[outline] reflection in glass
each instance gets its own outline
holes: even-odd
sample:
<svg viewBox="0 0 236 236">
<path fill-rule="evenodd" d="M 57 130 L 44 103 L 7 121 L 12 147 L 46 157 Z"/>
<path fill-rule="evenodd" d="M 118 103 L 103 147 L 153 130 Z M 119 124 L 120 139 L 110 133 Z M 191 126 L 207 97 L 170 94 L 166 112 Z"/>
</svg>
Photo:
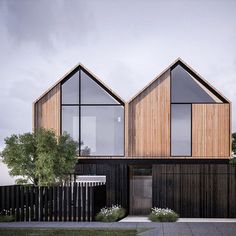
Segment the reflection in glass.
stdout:
<svg viewBox="0 0 236 236">
<path fill-rule="evenodd" d="M 206 102 L 214 103 L 215 101 L 198 83 L 195 78 L 192 77 L 182 66 L 178 65 L 171 72 L 171 102 L 174 103 L 184 103 L 201 102 L 208 103 Z"/>
<path fill-rule="evenodd" d="M 191 156 L 191 104 L 172 104 L 171 107 L 171 155 L 174 156 Z"/>
<path fill-rule="evenodd" d="M 124 155 L 124 110 L 122 106 L 81 106 L 81 155 L 85 156 L 90 155 L 96 156 L 105 155 L 113 155 L 111 156 L 120 155 Z"/>
<path fill-rule="evenodd" d="M 65 132 L 69 134 L 73 140 L 79 142 L 79 107 L 75 106 L 62 106 L 62 133 Z"/>
<path fill-rule="evenodd" d="M 65 82 L 62 85 L 62 104 L 78 104 L 79 102 L 79 72 L 77 72 L 70 78 Z"/>
<path fill-rule="evenodd" d="M 118 102 L 108 93 L 98 84 L 91 78 L 85 73 L 81 70 L 81 104 L 118 104 Z"/>
</svg>

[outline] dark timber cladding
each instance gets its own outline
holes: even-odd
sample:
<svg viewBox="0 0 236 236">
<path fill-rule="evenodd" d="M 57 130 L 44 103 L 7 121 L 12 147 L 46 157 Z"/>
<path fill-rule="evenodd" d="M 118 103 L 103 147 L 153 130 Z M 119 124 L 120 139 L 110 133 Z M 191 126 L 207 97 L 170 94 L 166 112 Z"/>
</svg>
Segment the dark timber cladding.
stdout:
<svg viewBox="0 0 236 236">
<path fill-rule="evenodd" d="M 236 203 L 235 199 L 236 193 L 236 165 L 227 164 L 227 161 L 212 164 L 208 159 L 208 163 L 201 160 L 190 162 L 182 160 L 173 164 L 160 164 L 161 162 L 152 165 L 152 206 L 167 207 L 172 209 L 179 213 L 181 217 L 236 217 Z M 106 186 L 107 190 L 107 205 L 116 204 L 120 204 L 128 210 L 130 215 L 129 198 L 129 168 L 134 165 L 136 160 L 130 160 L 130 163 L 125 164 L 121 161 L 117 161 L 107 160 L 103 161 L 99 160 L 94 164 L 87 164 L 80 159 L 80 163 L 77 167 L 76 174 L 89 174 L 106 175 L 107 182 Z M 135 166 L 143 166 L 150 165 L 151 160 L 137 160 Z"/>
<path fill-rule="evenodd" d="M 76 169 L 76 171 L 75 171 L 77 175 L 106 175 L 106 188 L 107 206 L 111 206 L 113 204 L 117 204 L 121 205 L 125 208 L 128 209 L 128 196 L 129 192 L 128 183 L 128 165 L 124 164 L 105 164 L 104 162 L 100 164 L 77 164 Z"/>
<path fill-rule="evenodd" d="M 0 212 L 5 211 L 9 211 L 8 215 L 12 215 L 15 216 L 15 221 L 88 221 L 93 221 L 96 215 L 105 204 L 106 194 L 105 184 L 99 183 L 95 183 L 83 184 L 74 182 L 67 186 L 52 186 L 48 187 L 30 186 L 15 185 L 7 186 L 0 186 Z"/>
</svg>

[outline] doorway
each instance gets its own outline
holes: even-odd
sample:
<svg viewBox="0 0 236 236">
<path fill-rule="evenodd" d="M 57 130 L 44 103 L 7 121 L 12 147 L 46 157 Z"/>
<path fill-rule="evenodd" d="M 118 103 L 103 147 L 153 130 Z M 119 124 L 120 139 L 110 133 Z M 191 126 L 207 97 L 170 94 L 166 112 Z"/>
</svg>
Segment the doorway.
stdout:
<svg viewBox="0 0 236 236">
<path fill-rule="evenodd" d="M 147 215 L 150 213 L 150 209 L 152 206 L 152 167 L 150 166 L 130 166 L 130 205 L 130 214 L 133 215 Z"/>
</svg>

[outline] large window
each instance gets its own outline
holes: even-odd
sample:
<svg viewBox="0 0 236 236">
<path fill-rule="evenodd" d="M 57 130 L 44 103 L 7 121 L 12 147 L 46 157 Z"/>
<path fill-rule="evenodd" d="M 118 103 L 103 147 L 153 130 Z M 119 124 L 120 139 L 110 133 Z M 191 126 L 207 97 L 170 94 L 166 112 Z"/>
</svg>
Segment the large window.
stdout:
<svg viewBox="0 0 236 236">
<path fill-rule="evenodd" d="M 215 101 L 213 98 L 213 94 L 212 94 L 205 88 L 192 76 L 185 70 L 182 66 L 178 65 L 171 72 L 171 90 L 172 88 L 171 97 L 171 102 L 174 103 L 214 103 Z"/>
<path fill-rule="evenodd" d="M 192 75 L 194 73 L 190 73 L 184 68 L 179 64 L 171 70 L 171 156 L 191 156 L 192 154 L 192 104 L 201 103 L 222 103 L 221 99 L 215 96 L 210 89 L 203 85 L 197 77 Z"/>
<path fill-rule="evenodd" d="M 124 156 L 124 104 L 119 99 L 114 97 L 106 88 L 85 71 L 82 69 L 75 74 L 62 84 L 62 132 L 68 132 L 72 138 L 79 143 L 78 155 L 83 156 Z"/>
<path fill-rule="evenodd" d="M 62 93 L 62 104 L 79 104 L 79 72 L 77 72 L 68 80 L 64 83 L 62 85 L 62 89 L 61 87 Z"/>
<path fill-rule="evenodd" d="M 172 136 L 171 143 L 171 155 L 174 156 L 191 156 L 191 104 L 172 104 L 171 107 L 171 113 L 172 117 L 171 122 L 171 138 Z"/>
</svg>

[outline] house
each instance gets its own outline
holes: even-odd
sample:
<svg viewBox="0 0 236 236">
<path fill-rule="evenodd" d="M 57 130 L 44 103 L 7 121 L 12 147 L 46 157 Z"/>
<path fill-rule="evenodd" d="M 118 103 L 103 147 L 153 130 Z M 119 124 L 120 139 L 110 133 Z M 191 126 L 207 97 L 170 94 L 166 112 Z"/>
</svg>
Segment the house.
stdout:
<svg viewBox="0 0 236 236">
<path fill-rule="evenodd" d="M 78 159 L 75 175 L 106 176 L 107 205 L 120 204 L 127 209 L 128 214 L 137 215 L 148 214 L 152 206 L 167 207 L 175 210 L 183 217 L 236 217 L 236 204 L 234 199 L 236 192 L 236 167 L 228 163 L 231 156 L 231 102 L 226 98 L 181 59 L 178 59 L 166 69 L 128 102 L 124 100 L 81 64 L 75 67 L 33 103 L 33 125 L 34 129 L 41 127 L 54 130 L 57 135 L 66 132 L 70 134 L 72 138 L 80 144 L 77 151 Z"/>
</svg>

